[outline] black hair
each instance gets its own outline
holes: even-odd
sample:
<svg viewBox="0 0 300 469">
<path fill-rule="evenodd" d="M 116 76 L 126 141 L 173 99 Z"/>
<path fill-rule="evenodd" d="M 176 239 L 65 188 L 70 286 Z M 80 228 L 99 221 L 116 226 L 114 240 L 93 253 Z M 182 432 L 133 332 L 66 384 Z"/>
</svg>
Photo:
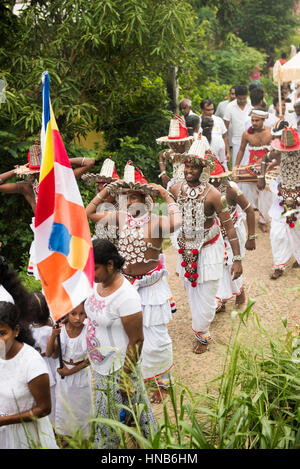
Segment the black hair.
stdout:
<svg viewBox="0 0 300 469">
<path fill-rule="evenodd" d="M 204 117 L 201 122 L 202 131 L 202 135 L 204 135 L 207 139 L 210 144 L 211 142 L 212 134 L 212 130 L 214 123 L 213 119 L 210 117 Z"/>
<path fill-rule="evenodd" d="M 205 99 L 203 99 L 200 104 L 201 109 L 204 109 L 205 105 L 214 105 L 214 103 L 211 99 L 207 98 Z"/>
<path fill-rule="evenodd" d="M 47 325 L 48 321 L 50 317 L 50 312 L 45 296 L 39 291 L 34 291 L 31 295 L 31 300 L 30 304 L 31 316 L 32 321 L 42 326 Z"/>
<path fill-rule="evenodd" d="M 243 96 L 248 95 L 248 90 L 247 86 L 243 85 L 239 85 L 235 88 L 235 92 L 236 96 Z"/>
<path fill-rule="evenodd" d="M 257 88 L 252 89 L 250 93 L 250 99 L 252 106 L 256 106 L 260 104 L 264 97 L 264 92 L 261 88 L 255 87 Z"/>
<path fill-rule="evenodd" d="M 105 239 L 94 239 L 93 244 L 94 260 L 95 264 L 107 265 L 109 261 L 113 261 L 115 270 L 119 270 L 124 266 L 125 260 L 119 253 L 115 245 L 109 241 Z"/>
<path fill-rule="evenodd" d="M 281 55 L 281 58 L 286 59 L 287 55 L 284 51 Z"/>
<path fill-rule="evenodd" d="M 277 96 L 276 95 L 273 99 L 273 105 L 275 106 L 277 105 L 279 101 L 279 97 Z M 284 97 L 282 95 L 281 100 L 285 102 L 286 101 Z"/>
<path fill-rule="evenodd" d="M 30 319 L 30 300 L 31 296 L 25 288 L 16 272 L 8 266 L 6 259 L 2 256 L 0 256 L 0 283 L 12 297 L 14 301 L 14 304 L 7 301 L 0 301 L 0 323 L 8 325 L 11 329 L 15 330 L 18 325 L 20 330 L 16 340 L 26 343 L 29 345 L 33 346 L 35 342 L 33 338 L 29 327 Z"/>
<path fill-rule="evenodd" d="M 248 87 L 249 92 L 250 92 L 255 89 L 258 88 L 257 84 L 255 83 L 250 83 Z"/>
<path fill-rule="evenodd" d="M 193 135 L 193 134 L 196 130 L 196 129 L 200 122 L 200 118 L 199 116 L 195 114 L 192 114 L 185 117 L 185 121 L 189 135 Z"/>
</svg>

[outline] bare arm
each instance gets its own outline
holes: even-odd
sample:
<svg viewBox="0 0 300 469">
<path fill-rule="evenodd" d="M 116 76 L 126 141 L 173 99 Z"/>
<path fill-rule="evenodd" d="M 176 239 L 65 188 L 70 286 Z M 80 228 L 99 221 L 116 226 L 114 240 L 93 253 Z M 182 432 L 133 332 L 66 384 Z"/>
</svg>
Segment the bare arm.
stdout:
<svg viewBox="0 0 300 469">
<path fill-rule="evenodd" d="M 129 340 L 126 352 L 123 368 L 123 373 L 121 374 L 120 385 L 120 392 L 124 397 L 131 392 L 131 387 L 129 377 L 134 369 L 141 355 L 144 338 L 143 331 L 143 316 L 141 311 L 137 313 L 129 316 L 121 317 L 122 324 L 127 335 Z"/>
<path fill-rule="evenodd" d="M 230 160 L 231 155 L 230 153 L 230 149 L 228 135 L 228 131 L 222 135 L 225 145 L 226 157 L 228 163 Z M 226 122 L 228 122 L 227 120 Z"/>
<path fill-rule="evenodd" d="M 240 249 L 239 242 L 236 231 L 233 224 L 227 204 L 226 197 L 221 195 L 218 191 L 214 190 L 213 204 L 218 216 L 224 227 L 232 249 L 234 256 L 240 256 Z M 234 280 L 241 276 L 243 270 L 241 260 L 234 260 L 231 271 Z"/>
<path fill-rule="evenodd" d="M 84 157 L 83 158 L 79 157 L 80 158 L 70 158 L 69 160 L 72 166 L 73 165 L 78 166 L 73 170 L 74 172 L 75 178 L 78 179 L 92 168 L 96 161 L 92 158 L 88 158 Z"/>
<path fill-rule="evenodd" d="M 167 164 L 166 159 L 167 153 L 166 151 L 159 153 L 159 166 L 161 173 L 161 179 L 163 187 L 166 188 L 170 179 L 168 175 L 166 173 L 166 166 Z"/>
<path fill-rule="evenodd" d="M 277 162 L 273 165 L 275 166 L 279 164 L 280 164 L 281 155 L 280 152 L 274 151 L 272 151 L 268 153 L 262 158 L 261 169 L 261 173 L 258 177 L 258 179 L 257 186 L 259 190 L 263 190 L 265 187 L 266 183 L 265 179 L 265 175 L 267 171 L 268 168 L 270 168 L 270 163 L 272 163 L 274 158 Z"/>
<path fill-rule="evenodd" d="M 248 143 L 247 136 L 247 132 L 244 132 L 242 137 L 241 144 L 239 150 L 237 154 L 236 163 L 235 161 L 235 166 L 239 166 L 243 158 L 247 143 Z"/>
<path fill-rule="evenodd" d="M 237 195 L 237 202 L 241 208 L 246 214 L 246 219 L 248 235 L 248 238 L 246 242 L 245 247 L 247 250 L 255 250 L 256 248 L 255 235 L 255 213 L 253 208 L 242 192 Z"/>
<path fill-rule="evenodd" d="M 29 382 L 28 385 L 30 391 L 34 399 L 34 405 L 32 408 L 19 413 L 7 416 L 0 416 L 0 427 L 6 425 L 18 424 L 24 422 L 29 422 L 37 418 L 40 418 L 49 415 L 51 411 L 51 399 L 50 395 L 49 374 L 43 374 L 38 376 Z"/>
<path fill-rule="evenodd" d="M 151 186 L 158 190 L 161 197 L 165 199 L 168 209 L 168 216 L 160 216 L 159 219 L 160 236 L 163 237 L 177 230 L 181 224 L 182 219 L 180 211 L 178 206 L 174 199 L 166 189 L 159 185 L 153 183 Z"/>
</svg>

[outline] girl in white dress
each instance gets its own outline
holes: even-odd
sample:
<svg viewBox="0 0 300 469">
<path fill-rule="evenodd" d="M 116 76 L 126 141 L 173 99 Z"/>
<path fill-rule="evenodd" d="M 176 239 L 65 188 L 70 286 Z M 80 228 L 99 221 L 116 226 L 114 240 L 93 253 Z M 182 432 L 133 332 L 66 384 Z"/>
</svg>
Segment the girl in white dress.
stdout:
<svg viewBox="0 0 300 469">
<path fill-rule="evenodd" d="M 84 311 L 83 302 L 72 311 L 66 315 L 66 322 L 58 328 L 54 326 L 50 337 L 48 341 L 46 355 L 56 358 L 58 355 L 58 345 L 57 336 L 60 335 L 62 359 L 64 364 L 63 368 L 57 368 L 56 387 L 55 432 L 61 435 L 72 436 L 79 430 L 83 432 L 84 438 L 89 438 L 90 426 L 87 422 L 93 415 L 92 402 L 91 373 L 89 367 L 90 362 L 87 356 L 87 327 L 85 323 L 86 315 Z"/>
<path fill-rule="evenodd" d="M 34 448 L 57 449 L 54 433 L 48 416 L 51 411 L 51 404 L 49 378 L 47 367 L 42 357 L 33 347 L 34 343 L 26 317 L 29 310 L 29 295 L 25 290 L 15 272 L 9 268 L 4 258 L 1 255 L 0 260 L 0 389 L 0 449 L 30 449 Z"/>
<path fill-rule="evenodd" d="M 56 370 L 58 366 L 58 360 L 50 357 L 46 357 L 46 349 L 48 340 L 51 335 L 54 323 L 51 317 L 49 309 L 44 295 L 38 291 L 34 291 L 32 297 L 32 305 L 31 309 L 33 316 L 33 322 L 31 325 L 31 330 L 35 343 L 34 347 L 41 355 L 46 363 L 49 375 L 52 408 L 51 413 L 49 416 L 51 422 L 54 426 L 55 420 L 55 396 L 56 374 Z"/>
</svg>

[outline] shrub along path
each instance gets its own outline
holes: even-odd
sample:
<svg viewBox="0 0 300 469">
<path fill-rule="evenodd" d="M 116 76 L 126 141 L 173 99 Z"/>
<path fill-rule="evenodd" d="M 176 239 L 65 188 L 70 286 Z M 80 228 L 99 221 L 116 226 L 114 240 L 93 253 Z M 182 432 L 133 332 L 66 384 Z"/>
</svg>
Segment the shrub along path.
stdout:
<svg viewBox="0 0 300 469">
<path fill-rule="evenodd" d="M 193 333 L 191 327 L 191 316 L 187 300 L 181 281 L 175 274 L 177 253 L 171 245 L 164 251 L 169 272 L 168 281 L 177 305 L 177 310 L 168 326 L 169 332 L 173 342 L 173 350 L 174 360 L 173 375 L 177 382 L 182 383 L 188 387 L 193 394 L 197 392 L 204 392 L 216 385 L 210 382 L 221 374 L 224 363 L 226 351 L 226 346 L 229 340 L 232 326 L 231 311 L 235 309 L 235 299 L 230 300 L 227 305 L 226 311 L 216 315 L 211 327 L 211 332 L 213 339 L 208 352 L 201 355 L 195 355 L 192 351 Z M 257 238 L 255 251 L 246 251 L 243 267 L 247 298 L 255 299 L 255 304 L 252 310 L 256 312 L 260 322 L 271 335 L 286 334 L 281 317 L 287 318 L 287 330 L 299 330 L 300 320 L 300 269 L 295 269 L 291 267 L 294 260 L 290 261 L 283 276 L 276 280 L 271 280 L 270 275 L 272 268 L 272 255 L 269 234 L 261 232 L 256 225 Z M 243 339 L 254 346 L 260 343 L 258 329 L 253 320 L 249 320 L 246 328 L 242 328 Z M 161 417 L 163 406 L 159 404 L 152 404 L 154 412 L 157 418 Z M 299 291 L 289 292 L 289 290 L 299 287 Z"/>
</svg>

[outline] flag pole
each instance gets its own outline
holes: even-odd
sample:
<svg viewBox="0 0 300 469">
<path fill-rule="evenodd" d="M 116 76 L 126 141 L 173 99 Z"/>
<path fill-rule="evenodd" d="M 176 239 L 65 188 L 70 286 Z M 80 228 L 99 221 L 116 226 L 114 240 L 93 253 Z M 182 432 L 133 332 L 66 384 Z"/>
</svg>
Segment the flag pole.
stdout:
<svg viewBox="0 0 300 469">
<path fill-rule="evenodd" d="M 61 342 L 60 335 L 58 335 L 57 338 L 58 348 L 58 352 L 59 364 L 60 364 L 59 368 L 62 369 L 64 367 L 63 358 L 62 360 L 62 355 Z M 56 324 L 56 328 L 59 328 L 59 321 L 57 321 Z M 64 376 L 61 376 L 61 379 L 64 379 Z"/>
<path fill-rule="evenodd" d="M 278 96 L 279 102 L 278 100 L 279 108 L 279 113 L 281 117 L 282 114 L 282 107 L 281 90 L 281 81 L 279 76 L 278 81 Z"/>
</svg>

